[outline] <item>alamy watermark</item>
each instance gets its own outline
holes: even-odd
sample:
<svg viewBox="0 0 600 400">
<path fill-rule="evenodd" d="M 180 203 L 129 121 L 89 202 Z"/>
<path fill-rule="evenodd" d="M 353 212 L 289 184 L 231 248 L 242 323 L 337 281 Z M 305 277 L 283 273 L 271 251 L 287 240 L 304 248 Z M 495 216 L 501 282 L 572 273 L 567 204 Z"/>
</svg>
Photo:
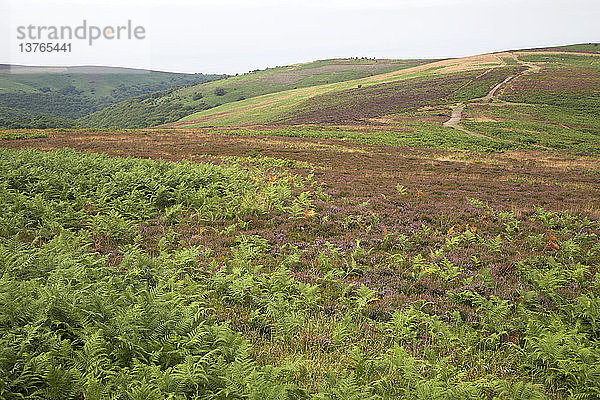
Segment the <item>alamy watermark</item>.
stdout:
<svg viewBox="0 0 600 400">
<path fill-rule="evenodd" d="M 144 40 L 146 37 L 146 28 L 141 25 L 136 25 L 129 19 L 126 24 L 118 25 L 107 25 L 101 26 L 89 24 L 85 18 L 80 25 L 73 26 L 67 25 L 55 26 L 57 25 L 25 25 L 17 26 L 17 40 L 21 41 L 19 47 L 21 52 L 72 52 L 72 41 L 84 41 L 91 47 L 96 41 L 131 40 Z"/>
</svg>

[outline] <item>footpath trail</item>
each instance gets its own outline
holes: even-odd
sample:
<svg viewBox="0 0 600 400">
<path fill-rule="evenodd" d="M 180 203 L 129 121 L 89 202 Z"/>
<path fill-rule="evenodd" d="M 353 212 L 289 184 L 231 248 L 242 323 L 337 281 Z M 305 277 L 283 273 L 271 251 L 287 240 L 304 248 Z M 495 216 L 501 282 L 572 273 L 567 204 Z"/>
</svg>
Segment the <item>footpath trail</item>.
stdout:
<svg viewBox="0 0 600 400">
<path fill-rule="evenodd" d="M 483 97 L 473 99 L 468 101 L 469 104 L 483 104 L 492 102 L 497 103 L 509 104 L 508 102 L 500 101 L 498 98 L 499 91 L 516 78 L 521 76 L 539 72 L 541 69 L 540 65 L 520 61 L 516 55 L 512 53 L 508 53 L 511 58 L 515 60 L 517 64 L 528 68 L 528 69 L 519 73 L 509 76 L 503 81 L 496 85 Z M 448 127 L 465 132 L 471 135 L 479 137 L 488 137 L 479 133 L 468 130 L 460 125 L 462 118 L 462 114 L 467 104 L 462 102 L 456 104 L 452 110 L 451 116 L 449 120 L 443 123 L 443 126 Z"/>
<path fill-rule="evenodd" d="M 447 121 L 443 123 L 443 126 L 449 127 L 454 129 L 459 130 L 474 136 L 479 137 L 488 138 L 485 135 L 475 132 L 468 130 L 460 125 L 460 122 L 462 117 L 462 113 L 466 105 L 463 103 L 458 103 L 454 108 L 452 112 L 451 118 Z"/>
</svg>

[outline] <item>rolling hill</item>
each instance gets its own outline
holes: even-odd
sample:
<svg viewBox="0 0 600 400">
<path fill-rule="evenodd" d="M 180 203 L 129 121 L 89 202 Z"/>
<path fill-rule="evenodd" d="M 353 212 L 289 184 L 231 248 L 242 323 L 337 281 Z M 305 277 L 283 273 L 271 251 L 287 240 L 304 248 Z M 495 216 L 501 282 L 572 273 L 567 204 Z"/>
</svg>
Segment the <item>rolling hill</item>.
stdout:
<svg viewBox="0 0 600 400">
<path fill-rule="evenodd" d="M 340 82 L 403 69 L 425 64 L 432 60 L 384 60 L 362 59 L 331 59 L 254 71 L 249 73 L 220 80 L 202 83 L 160 93 L 130 99 L 90 115 L 81 120 L 82 124 L 100 128 L 116 127 L 123 128 L 142 128 L 175 121 L 198 110 L 206 110 L 225 104 L 229 104 L 271 93 L 275 93 L 294 89 L 311 87 L 329 83 Z"/>
<path fill-rule="evenodd" d="M 429 143 L 435 137 L 434 143 L 449 143 L 447 139 L 459 134 L 462 143 L 485 142 L 484 146 L 492 149 L 537 148 L 569 149 L 584 152 L 599 152 L 600 112 L 600 53 L 590 51 L 598 48 L 593 44 L 552 48 L 511 51 L 438 61 L 357 79 L 278 92 L 226 104 L 192 114 L 164 127 L 175 129 L 213 129 L 217 127 L 240 134 L 264 134 L 286 136 L 341 137 L 340 126 L 346 131 L 346 137 L 356 140 L 397 144 Z M 359 126 L 368 126 L 371 130 L 368 135 L 356 133 Z M 455 147 L 461 147 L 454 137 L 451 141 Z M 380 137 L 379 131 L 385 131 L 385 140 Z"/>
<path fill-rule="evenodd" d="M 43 128 L 49 120 L 55 121 L 54 127 L 65 125 L 74 126 L 74 120 L 129 98 L 178 86 L 183 86 L 220 78 L 223 75 L 184 74 L 115 67 L 87 66 L 69 67 L 37 67 L 13 65 L 1 65 L 0 70 L 0 107 L 6 108 L 2 118 L 2 126 L 10 128 L 29 127 Z"/>
<path fill-rule="evenodd" d="M 0 129 L 0 399 L 137 399 L 434 400 L 555 400 L 598 399 L 600 389 L 600 56 L 590 44 L 560 48 L 517 50 L 419 64 L 349 80 L 299 87 L 301 81 L 316 77 L 301 67 L 286 67 L 131 99 L 132 110 L 117 107 L 120 122 L 153 123 L 200 106 L 184 101 L 204 91 L 206 99 L 230 97 L 232 101 L 161 126 L 145 129 Z M 254 81 L 264 75 L 296 88 L 261 95 Z M 251 93 L 254 97 L 236 101 L 233 91 Z"/>
</svg>

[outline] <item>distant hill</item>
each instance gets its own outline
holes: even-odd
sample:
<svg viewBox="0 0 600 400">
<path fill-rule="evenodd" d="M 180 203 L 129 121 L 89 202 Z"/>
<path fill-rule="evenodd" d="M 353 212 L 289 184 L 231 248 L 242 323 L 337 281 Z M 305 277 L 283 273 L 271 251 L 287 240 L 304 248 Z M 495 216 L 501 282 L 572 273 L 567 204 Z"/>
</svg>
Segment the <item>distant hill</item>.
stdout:
<svg viewBox="0 0 600 400">
<path fill-rule="evenodd" d="M 33 129 L 60 128 L 72 128 L 77 126 L 77 122 L 72 120 L 64 119 L 59 118 L 15 108 L 7 107 L 0 107 L 0 127 L 8 129 L 24 129 L 22 128 Z"/>
<path fill-rule="evenodd" d="M 31 66 L 12 64 L 0 64 L 0 71 L 3 69 L 8 69 L 10 73 L 20 73 L 24 74 L 41 73 L 51 73 L 74 74 L 100 74 L 113 73 L 136 74 L 144 74 L 152 72 L 162 72 L 160 71 L 122 67 L 98 66 L 91 65 L 87 66 Z"/>
<path fill-rule="evenodd" d="M 529 49 L 527 50 L 531 51 L 552 51 L 571 52 L 594 53 L 600 53 L 600 43 L 586 43 L 584 44 L 577 44 L 560 46 L 550 47 L 545 47 Z"/>
<path fill-rule="evenodd" d="M 167 89 L 205 82 L 224 77 L 223 75 L 185 74 L 116 67 L 93 66 L 41 67 L 1 64 L 0 69 L 0 105 L 3 109 L 2 127 L 27 125 L 26 120 L 32 120 L 32 127 L 38 124 L 34 122 L 37 116 L 40 121 L 61 120 L 74 120 L 129 98 Z M 20 113 L 28 117 L 14 119 Z"/>
<path fill-rule="evenodd" d="M 225 79 L 192 85 L 175 90 L 166 91 L 160 94 L 146 95 L 127 100 L 82 118 L 81 123 L 90 126 L 102 128 L 118 127 L 125 128 L 134 128 L 147 127 L 172 122 L 198 111 L 207 110 L 224 104 L 228 104 L 267 94 L 280 92 L 292 89 L 303 88 L 344 81 L 390 72 L 425 64 L 436 60 L 384 60 L 357 58 L 353 59 L 333 59 L 253 71 L 242 75 L 229 77 Z"/>
</svg>

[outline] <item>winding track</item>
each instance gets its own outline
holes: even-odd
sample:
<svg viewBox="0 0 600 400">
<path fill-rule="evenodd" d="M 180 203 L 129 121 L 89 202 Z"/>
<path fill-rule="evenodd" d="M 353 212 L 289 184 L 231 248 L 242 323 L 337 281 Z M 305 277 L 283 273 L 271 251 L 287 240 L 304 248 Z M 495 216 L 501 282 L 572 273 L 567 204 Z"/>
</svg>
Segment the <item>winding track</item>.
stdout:
<svg viewBox="0 0 600 400">
<path fill-rule="evenodd" d="M 522 72 L 509 76 L 503 81 L 496 85 L 483 97 L 470 100 L 467 103 L 480 103 L 478 104 L 494 102 L 499 104 L 500 103 L 508 103 L 497 99 L 499 91 L 515 78 L 525 75 L 539 72 L 542 68 L 538 65 L 521 61 L 515 54 L 508 52 L 509 56 L 515 60 L 519 65 L 527 67 L 528 69 Z M 449 120 L 443 123 L 443 126 L 459 130 L 474 136 L 481 137 L 488 137 L 479 133 L 468 130 L 460 125 L 460 121 L 462 120 L 462 114 L 467 104 L 462 102 L 456 104 L 452 110 L 451 116 Z"/>
</svg>

